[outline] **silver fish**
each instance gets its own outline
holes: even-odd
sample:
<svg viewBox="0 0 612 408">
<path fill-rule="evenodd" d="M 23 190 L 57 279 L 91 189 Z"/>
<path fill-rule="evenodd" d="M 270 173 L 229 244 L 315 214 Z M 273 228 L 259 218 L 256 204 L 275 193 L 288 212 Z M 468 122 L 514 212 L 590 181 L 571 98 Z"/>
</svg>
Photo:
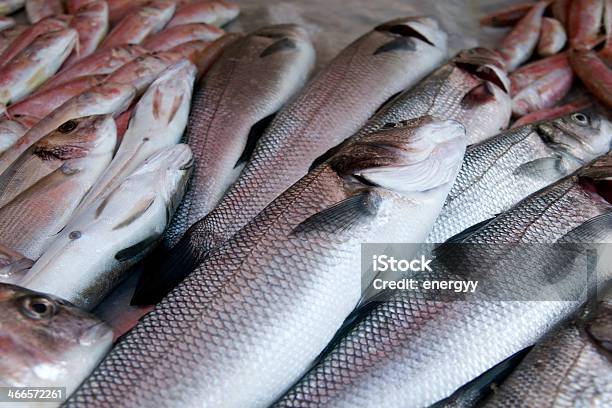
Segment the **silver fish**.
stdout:
<svg viewBox="0 0 612 408">
<path fill-rule="evenodd" d="M 612 405 L 612 292 L 608 290 L 602 299 L 587 306 L 582 312 L 546 336 L 527 356 L 512 375 L 498 388 L 484 407 L 556 406 L 593 407 L 606 407 Z"/>
<path fill-rule="evenodd" d="M 163 148 L 151 156 L 106 196 L 97 200 L 78 216 L 73 218 L 29 271 L 19 282 L 21 286 L 62 297 L 83 309 L 91 310 L 124 278 L 127 270 L 146 255 L 157 243 L 183 195 L 188 177 L 192 169 L 193 160 L 191 150 L 187 145 L 182 144 Z"/>
<path fill-rule="evenodd" d="M 195 95 L 189 123 L 184 139 L 194 150 L 196 166 L 188 192 L 164 238 L 164 245 L 169 248 L 176 244 L 187 228 L 205 216 L 221 199 L 224 193 L 238 176 L 234 170 L 241 160 L 246 161 L 246 150 L 253 149 L 254 139 L 275 113 L 301 88 L 314 64 L 315 55 L 313 46 L 307 34 L 301 27 L 294 25 L 278 25 L 261 28 L 232 43 L 207 74 Z"/>
<path fill-rule="evenodd" d="M 419 280 L 452 279 L 463 282 L 478 278 L 482 288 L 477 292 L 454 296 L 448 292 L 427 293 L 423 290 L 398 290 L 366 312 L 336 343 L 314 368 L 295 385 L 274 407 L 423 407 L 447 397 L 464 384 L 515 353 L 531 345 L 554 325 L 574 312 L 586 298 L 589 289 L 584 273 L 584 251 L 570 251 L 556 250 L 555 242 L 587 242 L 594 236 L 603 236 L 604 248 L 612 242 L 612 206 L 599 192 L 609 197 L 604 186 L 612 173 L 612 157 L 605 157 L 606 164 L 592 177 L 586 172 L 569 176 L 529 197 L 485 226 L 442 250 L 430 265 L 432 271 L 419 274 Z M 602 267 L 609 269 L 600 277 L 602 282 L 611 277 L 609 255 L 598 259 L 597 268 Z M 599 182 L 605 182 L 602 192 L 597 186 Z"/>
<path fill-rule="evenodd" d="M 491 139 L 469 147 L 462 167 L 443 209 L 426 242 L 433 243 L 440 243 L 471 226 L 484 222 L 507 210 L 525 197 L 573 172 L 583 165 L 608 152 L 612 144 L 612 122 L 596 108 L 570 114 L 550 121 L 509 130 Z"/>
<path fill-rule="evenodd" d="M 409 17 L 395 20 L 382 24 L 355 41 L 346 48 L 306 86 L 302 92 L 280 111 L 259 141 L 244 170 L 223 198 L 218 207 L 191 227 L 159 269 L 159 273 L 150 277 L 137 293 L 136 301 L 148 304 L 154 304 L 199 263 L 208 251 L 224 242 L 262 210 L 268 204 L 307 172 L 314 159 L 353 134 L 361 127 L 380 105 L 393 95 L 415 84 L 437 66 L 445 56 L 447 37 L 436 21 L 428 17 Z"/>
<path fill-rule="evenodd" d="M 110 115 L 96 117 L 90 124 L 91 130 L 88 135 L 92 144 L 83 156 L 64 161 L 62 165 L 22 192 L 0 209 L 0 243 L 34 260 L 38 259 L 57 234 L 66 224 L 82 198 L 110 162 L 116 143 L 116 130 L 114 121 Z"/>
<path fill-rule="evenodd" d="M 66 391 L 69 395 L 98 363 L 112 346 L 112 331 L 108 326 L 94 316 L 84 312 L 63 300 L 49 295 L 35 292 L 17 286 L 6 284 L 0 284 L 0 338 L 2 342 L 2 359 L 0 359 L 0 387 L 66 387 Z M 29 407 L 36 406 L 47 407 L 51 404 L 47 402 L 36 405 L 31 402 L 19 402 Z"/>
<path fill-rule="evenodd" d="M 345 144 L 327 161 L 310 172 L 275 200 L 227 243 L 215 250 L 199 267 L 134 328 L 68 402 L 67 407 L 127 406 L 240 407 L 263 407 L 269 405 L 303 374 L 329 341 L 358 301 L 361 293 L 361 276 L 353 272 L 359 267 L 361 242 L 417 240 L 426 235 L 442 204 L 462 159 L 466 144 L 465 131 L 457 122 L 422 117 Z"/>
</svg>

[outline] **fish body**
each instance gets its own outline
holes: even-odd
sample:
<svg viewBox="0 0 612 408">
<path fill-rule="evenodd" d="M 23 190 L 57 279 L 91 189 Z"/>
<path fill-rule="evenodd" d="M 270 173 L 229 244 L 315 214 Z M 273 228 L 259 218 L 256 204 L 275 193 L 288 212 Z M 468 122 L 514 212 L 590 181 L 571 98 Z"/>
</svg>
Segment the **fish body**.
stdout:
<svg viewBox="0 0 612 408">
<path fill-rule="evenodd" d="M 599 232 L 610 242 L 612 231 L 611 221 L 612 206 L 588 186 L 581 183 L 580 175 L 571 175 L 522 201 L 516 206 L 460 241 L 462 245 L 447 246 L 430 264 L 431 272 L 419 274 L 419 280 L 453 279 L 465 281 L 478 278 L 481 289 L 471 294 L 455 295 L 441 291 L 428 293 L 423 290 L 398 290 L 366 312 L 312 369 L 273 407 L 390 407 L 427 406 L 449 396 L 458 388 L 519 351 L 533 344 L 547 331 L 579 308 L 591 286 L 585 285 L 583 252 L 555 250 L 561 246 L 549 245 L 572 236 L 571 242 L 591 239 L 589 229 Z M 506 255 L 527 257 L 527 264 L 509 259 Z M 602 179 L 611 175 L 609 166 L 602 172 Z M 602 280 L 612 277 L 608 271 Z"/>
<path fill-rule="evenodd" d="M 556 54 L 563 49 L 567 40 L 567 36 L 564 27 L 558 20 L 548 17 L 544 17 L 542 20 L 541 35 L 538 44 L 538 55 L 545 57 Z"/>
<path fill-rule="evenodd" d="M 162 148 L 148 158 L 104 198 L 97 200 L 80 215 L 73 219 L 57 237 L 43 255 L 19 282 L 23 287 L 36 288 L 63 298 L 84 309 L 90 310 L 106 296 L 124 277 L 129 268 L 144 257 L 153 248 L 160 238 L 166 225 L 181 199 L 193 164 L 191 151 L 186 144 Z M 92 246 L 96 248 L 94 257 L 91 252 Z"/>
<path fill-rule="evenodd" d="M 361 277 L 354 269 L 359 268 L 361 243 L 418 239 L 425 235 L 446 194 L 461 160 L 466 143 L 464 130 L 457 122 L 438 120 L 428 116 L 404 122 L 396 128 L 384 130 L 346 144 L 325 162 L 315 168 L 280 196 L 221 248 L 213 254 L 131 331 L 66 406 L 146 406 L 154 403 L 160 406 L 213 406 L 218 407 L 269 406 L 289 385 L 300 377 L 333 336 L 360 297 Z M 174 308 L 191 293 L 199 293 L 197 300 L 183 308 Z M 171 331 L 157 330 L 168 319 L 177 323 Z M 138 347 L 155 335 L 155 345 Z M 120 380 L 127 387 L 113 387 L 112 382 Z M 242 384 L 237 390 L 235 380 Z M 137 361 L 140 369 L 134 370 Z"/>
<path fill-rule="evenodd" d="M 98 0 L 66 0 L 65 2 L 67 13 L 70 14 L 74 15 L 81 8 L 97 1 Z"/>
<path fill-rule="evenodd" d="M 98 363 L 112 346 L 112 330 L 98 318 L 83 311 L 63 300 L 49 295 L 35 292 L 9 284 L 0 284 L 0 337 L 2 341 L 2 359 L 0 363 L 0 387 L 65 387 L 68 395 L 73 391 Z M 39 406 L 49 406 L 48 401 Z"/>
<path fill-rule="evenodd" d="M 214 208 L 227 188 L 238 177 L 234 170 L 245 151 L 251 132 L 263 131 L 254 128 L 281 109 L 284 104 L 299 91 L 306 80 L 314 64 L 315 52 L 307 33 L 300 27 L 293 25 L 266 26 L 255 31 L 231 44 L 203 80 L 194 98 L 191 119 L 186 131 L 185 140 L 193 149 L 196 163 L 189 190 L 165 236 L 166 248 L 173 246 L 189 226 L 198 221 Z M 258 100 L 258 104 L 253 104 L 252 100 Z"/>
<path fill-rule="evenodd" d="M 499 27 L 507 27 L 512 26 L 524 17 L 533 7 L 536 3 L 531 2 L 527 3 L 523 3 L 515 4 L 493 12 L 484 16 L 480 20 L 480 25 L 484 26 Z"/>
<path fill-rule="evenodd" d="M 25 257 L 21 254 L 7 247 L 0 245 L 0 282 L 6 283 L 20 278 L 33 266 L 33 261 Z"/>
<path fill-rule="evenodd" d="M 570 46 L 575 49 L 590 49 L 597 43 L 600 29 L 601 28 L 604 9 L 604 0 L 573 0 L 569 6 L 568 23 L 568 34 Z"/>
<path fill-rule="evenodd" d="M 441 243 L 458 233 L 472 226 L 490 219 L 507 210 L 524 198 L 568 175 L 597 157 L 607 153 L 612 144 L 612 123 L 595 109 L 570 114 L 550 121 L 508 130 L 493 138 L 476 145 L 470 146 L 466 154 L 463 164 L 443 209 L 426 242 Z"/>
<path fill-rule="evenodd" d="M 562 100 L 570 90 L 573 83 L 574 74 L 570 66 L 553 70 L 539 78 L 532 83 L 521 90 L 512 98 L 512 110 L 514 115 L 519 117 L 535 112 L 552 107 Z"/>
<path fill-rule="evenodd" d="M 71 29 L 64 29 L 39 36 L 29 45 L 9 62 L 0 68 L 0 103 L 6 104 L 16 102 L 27 96 L 36 89 L 57 71 L 75 46 L 77 38 L 77 32 Z"/>
<path fill-rule="evenodd" d="M 506 67 L 509 72 L 515 69 L 529 59 L 536 47 L 540 35 L 542 16 L 548 3 L 541 1 L 534 5 L 531 9 L 518 23 L 514 28 L 503 40 L 500 46 L 499 50 L 506 63 Z"/>
<path fill-rule="evenodd" d="M 10 148 L 0 156 L 0 175 L 4 172 L 23 152 L 47 134 L 73 119 L 89 116 L 111 114 L 116 115 L 127 109 L 135 96 L 135 89 L 130 85 L 104 83 L 72 98 L 38 122 L 21 138 Z"/>
<path fill-rule="evenodd" d="M 79 77 L 94 75 L 103 75 L 110 74 L 116 70 L 139 56 L 148 52 L 146 49 L 137 45 L 122 45 L 116 47 L 99 50 L 75 63 L 71 66 L 63 69 L 58 73 L 47 81 L 39 90 L 44 91 L 50 89 Z"/>
<path fill-rule="evenodd" d="M 16 11 L 24 7 L 25 3 L 25 0 L 2 0 L 0 3 L 0 15 L 6 15 L 11 14 Z"/>
<path fill-rule="evenodd" d="M 0 121 L 0 155 L 11 147 L 27 132 L 28 128 L 16 120 L 7 120 L 9 119 Z"/>
<path fill-rule="evenodd" d="M 78 212 L 87 210 L 93 203 L 102 199 L 116 189 L 120 183 L 137 169 L 152 154 L 158 150 L 178 143 L 181 139 L 187 123 L 196 71 L 194 65 L 184 59 L 164 71 L 151 85 L 135 106 L 127 130 L 124 135 L 121 143 L 111 163 L 80 204 Z"/>
<path fill-rule="evenodd" d="M 36 23 L 41 20 L 47 17 L 59 15 L 63 14 L 63 5 L 61 0 L 25 0 L 25 7 L 28 19 L 32 24 Z"/>
<path fill-rule="evenodd" d="M 69 81 L 47 90 L 37 92 L 15 104 L 8 107 L 7 112 L 9 117 L 13 117 L 23 115 L 34 117 L 42 118 L 46 116 L 70 99 L 100 84 L 106 79 L 106 75 L 92 75 L 88 76 L 78 77 L 73 80 Z"/>
<path fill-rule="evenodd" d="M 513 96 L 537 80 L 550 73 L 556 70 L 563 69 L 569 69 L 570 67 L 569 61 L 567 53 L 564 53 L 542 59 L 525 65 L 512 72 L 509 76 L 511 84 L 511 95 Z"/>
<path fill-rule="evenodd" d="M 41 179 L 60 168 L 67 161 L 82 157 L 88 154 L 91 147 L 91 132 L 97 130 L 91 117 L 76 118 L 68 125 L 62 125 L 41 139 L 27 150 L 0 175 L 0 207 L 8 203 L 21 193 L 36 183 Z"/>
<path fill-rule="evenodd" d="M 534 347 L 507 380 L 502 383 L 483 407 L 513 407 L 524 406 L 528 404 L 536 406 L 553 406 L 561 404 L 573 406 L 606 407 L 612 400 L 612 364 L 611 360 L 612 328 L 612 297 L 609 290 L 601 299 L 595 299 L 578 314 L 550 333 Z"/>
<path fill-rule="evenodd" d="M 570 50 L 569 60 L 573 70 L 576 75 L 582 82 L 589 91 L 608 107 L 612 107 L 612 71 L 607 65 L 595 52 L 588 50 Z"/>
<path fill-rule="evenodd" d="M 395 94 L 414 85 L 438 65 L 445 56 L 447 37 L 436 21 L 428 17 L 409 17 L 384 23 L 356 40 L 337 56 L 287 105 L 277 115 L 259 140 L 245 168 L 238 179 L 228 191 L 217 208 L 189 228 L 160 269 L 160 276 L 151 276 L 149 284 L 160 283 L 164 286 L 177 283 L 198 264 L 206 252 L 229 238 L 283 191 L 305 174 L 315 159 L 356 132 L 376 110 L 383 103 Z M 189 227 L 173 224 L 183 230 Z M 406 71 L 407 66 L 414 68 Z"/>
<path fill-rule="evenodd" d="M 173 27 L 165 29 L 156 34 L 150 36 L 144 41 L 142 45 L 149 50 L 154 51 L 166 51 L 180 44 L 195 40 L 213 41 L 225 34 L 223 30 L 217 27 L 203 23 L 193 23 Z"/>
<path fill-rule="evenodd" d="M 211 1 L 198 1 L 189 3 L 178 7 L 175 14 L 169 22 L 167 27 L 173 27 L 186 24 L 195 23 L 205 23 L 221 27 L 233 20 L 239 15 L 240 10 L 237 4 L 222 0 L 213 0 Z"/>
<path fill-rule="evenodd" d="M 160 0 L 154 0 L 124 17 L 110 32 L 99 47 L 103 48 L 112 47 L 127 44 L 138 44 L 144 40 L 148 35 L 160 31 L 168 22 L 174 13 L 175 9 L 175 5 L 174 1 Z"/>
<path fill-rule="evenodd" d="M 566 104 L 556 107 L 546 109 L 523 116 L 512 124 L 512 128 L 523 126 L 548 119 L 553 119 L 579 110 L 586 109 L 592 106 L 594 101 L 589 97 L 582 97 L 571 101 Z"/>
<path fill-rule="evenodd" d="M 92 54 L 96 49 L 106 35 L 109 27 L 108 18 L 108 6 L 106 1 L 95 1 L 80 8 L 71 21 L 70 26 L 78 32 L 78 45 L 66 61 L 63 67 L 69 67 L 79 60 Z"/>
<path fill-rule="evenodd" d="M 116 133 L 114 121 L 110 115 L 102 115 L 81 122 L 82 126 L 88 127 L 89 131 L 78 132 L 85 140 L 80 149 L 70 149 L 75 157 L 64 161 L 61 165 L 43 177 L 20 193 L 0 209 L 0 233 L 2 244 L 33 260 L 38 259 L 60 231 L 64 228 L 80 201 L 111 161 L 116 141 Z M 71 125 L 57 130 L 64 131 L 75 125 Z"/>
<path fill-rule="evenodd" d="M 26 31 L 28 27 L 24 25 L 16 25 L 14 26 L 0 31 L 0 54 L 4 52 L 12 43 L 15 39 L 19 37 L 22 33 Z"/>
</svg>

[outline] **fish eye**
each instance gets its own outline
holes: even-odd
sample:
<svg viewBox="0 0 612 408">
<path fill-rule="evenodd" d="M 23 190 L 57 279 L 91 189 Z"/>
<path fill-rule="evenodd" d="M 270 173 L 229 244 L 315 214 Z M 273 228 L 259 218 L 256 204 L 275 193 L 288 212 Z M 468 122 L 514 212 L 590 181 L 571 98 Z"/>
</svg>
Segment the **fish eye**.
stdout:
<svg viewBox="0 0 612 408">
<path fill-rule="evenodd" d="M 21 306 L 21 310 L 24 315 L 32 319 L 39 320 L 50 318 L 55 315 L 57 311 L 57 307 L 54 301 L 46 297 L 41 296 L 37 295 L 38 296 L 27 296 L 23 298 Z"/>
<path fill-rule="evenodd" d="M 572 115 L 572 119 L 578 124 L 581 126 L 585 126 L 588 125 L 588 118 L 585 114 L 581 113 L 576 113 Z"/>
<path fill-rule="evenodd" d="M 58 127 L 58 131 L 62 133 L 68 133 L 75 129 L 77 125 L 77 124 L 75 121 L 71 120 L 69 120 Z"/>
</svg>

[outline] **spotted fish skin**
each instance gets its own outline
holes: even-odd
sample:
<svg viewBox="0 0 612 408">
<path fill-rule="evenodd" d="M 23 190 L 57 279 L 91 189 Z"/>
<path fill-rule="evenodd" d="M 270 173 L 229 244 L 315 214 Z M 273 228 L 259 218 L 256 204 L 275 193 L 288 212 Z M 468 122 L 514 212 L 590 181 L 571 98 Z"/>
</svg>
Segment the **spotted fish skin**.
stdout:
<svg viewBox="0 0 612 408">
<path fill-rule="evenodd" d="M 238 177 L 237 167 L 249 141 L 249 134 L 258 123 L 275 114 L 304 84 L 314 64 L 314 49 L 308 35 L 301 27 L 294 25 L 278 25 L 261 28 L 232 43 L 204 78 L 195 94 L 189 122 L 184 139 L 193 149 L 196 159 L 196 169 L 192 177 L 189 190 L 165 236 L 164 243 L 166 248 L 172 248 L 190 225 L 198 221 L 211 211 L 231 184 Z M 260 101 L 254 105 L 253 100 Z"/>
<path fill-rule="evenodd" d="M 149 287 L 139 291 L 146 294 L 150 287 L 161 283 L 171 288 L 196 267 L 208 251 L 224 242 L 256 215 L 269 203 L 306 173 L 314 160 L 331 148 L 354 134 L 383 103 L 398 92 L 411 87 L 434 69 L 445 57 L 447 50 L 447 37 L 436 21 L 428 17 L 408 17 L 384 23 L 356 40 L 346 48 L 325 68 L 287 105 L 280 111 L 257 144 L 246 167 L 215 209 L 189 229 L 153 278 Z M 155 302 L 168 291 L 162 287 L 162 292 L 142 296 L 141 302 Z"/>
</svg>

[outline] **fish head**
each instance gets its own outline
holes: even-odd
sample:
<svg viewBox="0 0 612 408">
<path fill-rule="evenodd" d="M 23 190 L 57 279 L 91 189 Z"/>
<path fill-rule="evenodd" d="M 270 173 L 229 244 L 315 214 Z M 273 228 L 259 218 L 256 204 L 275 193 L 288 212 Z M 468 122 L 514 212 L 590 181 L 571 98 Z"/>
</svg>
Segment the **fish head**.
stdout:
<svg viewBox="0 0 612 408">
<path fill-rule="evenodd" d="M 428 16 L 414 16 L 395 19 L 384 23 L 374 29 L 379 32 L 384 32 L 393 36 L 413 38 L 419 40 L 423 43 L 442 50 L 446 53 L 447 45 L 447 35 L 445 31 L 441 29 L 437 20 Z"/>
<path fill-rule="evenodd" d="M 536 129 L 547 145 L 560 154 L 570 162 L 580 166 L 609 151 L 612 144 L 612 124 L 605 111 L 598 107 L 594 107 L 579 111 L 545 122 L 535 125 Z"/>
<path fill-rule="evenodd" d="M 3 357 L 0 363 L 0 383 L 16 386 L 66 386 L 74 389 L 83 378 L 82 374 L 86 375 L 110 348 L 112 341 L 112 329 L 92 315 L 59 298 L 46 294 L 35 292 L 21 287 L 8 284 L 0 284 L 0 347 Z"/>
<path fill-rule="evenodd" d="M 495 51 L 484 47 L 476 47 L 461 51 L 452 60 L 454 64 L 465 72 L 475 76 L 483 81 L 493 84 L 508 94 L 510 93 L 510 83 L 503 60 L 499 54 Z"/>
<path fill-rule="evenodd" d="M 330 165 L 339 174 L 360 188 L 367 187 L 376 187 L 380 190 L 386 190 L 410 199 L 420 199 L 432 196 L 439 192 L 445 195 L 450 188 L 463 159 L 467 143 L 464 126 L 453 120 L 441 120 L 428 115 L 418 118 L 385 125 L 377 132 L 365 136 L 342 147 L 330 160 Z"/>
<path fill-rule="evenodd" d="M 149 157 L 145 161 L 141 166 L 130 175 L 129 179 L 133 180 L 143 178 L 150 179 L 150 183 L 154 183 L 159 187 L 156 191 L 162 195 L 170 214 L 174 213 L 184 194 L 189 177 L 193 171 L 194 163 L 193 155 L 190 147 L 186 144 L 178 144 L 160 149 Z"/>
</svg>

